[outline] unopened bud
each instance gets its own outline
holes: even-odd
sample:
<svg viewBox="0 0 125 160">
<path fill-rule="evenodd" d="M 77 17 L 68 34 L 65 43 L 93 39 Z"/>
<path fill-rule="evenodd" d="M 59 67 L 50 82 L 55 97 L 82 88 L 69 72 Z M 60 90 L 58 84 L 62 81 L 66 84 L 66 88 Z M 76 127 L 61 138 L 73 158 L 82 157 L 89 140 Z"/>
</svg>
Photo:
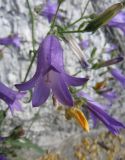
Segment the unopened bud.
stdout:
<svg viewBox="0 0 125 160">
<path fill-rule="evenodd" d="M 95 32 L 96 30 L 102 26 L 107 24 L 113 17 L 119 13 L 119 11 L 125 7 L 125 2 L 120 2 L 122 3 L 118 3 L 113 5 L 107 9 L 99 15 L 94 19 L 91 21 L 90 22 L 85 28 L 84 31 L 91 32 Z"/>
</svg>

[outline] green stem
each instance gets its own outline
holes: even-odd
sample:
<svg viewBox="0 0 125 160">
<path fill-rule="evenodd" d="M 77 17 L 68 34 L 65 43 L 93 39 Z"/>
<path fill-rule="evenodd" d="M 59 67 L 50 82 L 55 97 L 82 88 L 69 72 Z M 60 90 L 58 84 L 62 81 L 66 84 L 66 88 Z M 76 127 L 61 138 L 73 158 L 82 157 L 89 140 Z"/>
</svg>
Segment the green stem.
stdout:
<svg viewBox="0 0 125 160">
<path fill-rule="evenodd" d="M 87 18 L 85 17 L 81 17 L 72 23 L 67 26 L 70 27 L 74 25 L 83 19 Z"/>
<path fill-rule="evenodd" d="M 83 16 L 84 15 L 87 8 L 89 4 L 90 0 L 88 0 L 85 7 L 84 8 L 82 15 Z"/>
<path fill-rule="evenodd" d="M 61 2 L 60 2 L 57 8 L 56 12 L 54 16 L 51 24 L 51 28 L 49 33 L 53 30 L 55 23 L 58 12 L 61 4 Z"/>
<path fill-rule="evenodd" d="M 31 6 L 30 5 L 29 0 L 26 0 L 28 6 L 29 12 L 31 18 L 31 22 L 32 26 L 31 25 L 32 29 L 32 42 L 33 52 L 35 52 L 35 40 L 34 27 L 34 16 L 32 12 Z"/>
<path fill-rule="evenodd" d="M 80 18 L 75 21 L 67 26 L 70 27 L 77 23 L 83 19 L 90 17 L 88 16 L 83 17 L 87 8 L 89 4 L 90 0 L 88 0 L 85 7 L 83 12 Z"/>
<path fill-rule="evenodd" d="M 28 76 L 31 69 L 37 53 L 35 50 L 35 40 L 34 27 L 34 18 L 31 8 L 29 1 L 30 0 L 26 0 L 28 6 L 29 12 L 31 18 L 32 30 L 32 40 L 33 54 L 34 54 L 32 58 L 31 62 L 28 68 L 27 72 L 25 76 L 24 81 L 25 82 Z"/>
<path fill-rule="evenodd" d="M 77 33 L 84 32 L 84 30 L 71 30 L 73 31 L 69 30 L 71 31 L 62 31 L 59 33 Z"/>
<path fill-rule="evenodd" d="M 28 76 L 34 62 L 37 54 L 36 50 L 31 60 L 30 64 L 28 68 L 23 82 L 25 82 Z"/>
</svg>

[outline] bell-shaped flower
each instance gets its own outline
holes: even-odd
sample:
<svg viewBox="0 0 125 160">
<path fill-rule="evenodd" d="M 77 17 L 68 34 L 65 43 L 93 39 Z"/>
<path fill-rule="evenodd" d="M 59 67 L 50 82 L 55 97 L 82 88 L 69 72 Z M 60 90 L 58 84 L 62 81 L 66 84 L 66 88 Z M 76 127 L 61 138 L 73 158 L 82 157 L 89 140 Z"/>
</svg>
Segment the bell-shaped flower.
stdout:
<svg viewBox="0 0 125 160">
<path fill-rule="evenodd" d="M 33 106 L 38 106 L 43 104 L 47 99 L 49 97 L 50 91 L 51 89 L 54 96 L 60 103 L 61 103 L 65 105 L 72 106 L 73 106 L 73 101 L 68 89 L 69 84 L 70 85 L 74 86 L 78 86 L 82 85 L 88 81 L 88 78 L 77 78 L 70 76 L 66 73 L 64 69 L 63 58 L 63 50 L 60 44 L 59 40 L 56 36 L 52 35 L 48 35 L 42 42 L 38 50 L 37 65 L 36 73 L 35 74 L 32 79 L 31 79 L 27 82 L 25 82 L 21 84 L 16 85 L 17 88 L 21 91 L 28 90 L 32 88 L 34 88 L 34 90 L 32 98 L 32 102 Z"/>
<path fill-rule="evenodd" d="M 110 72 L 114 78 L 118 81 L 119 81 L 123 88 L 125 88 L 125 75 L 123 75 L 119 69 L 110 68 Z"/>
<path fill-rule="evenodd" d="M 51 0 L 47 0 L 47 2 L 43 8 L 42 13 L 41 11 L 41 15 L 47 18 L 49 22 L 51 22 L 56 12 L 58 5 L 58 3 L 57 2 L 53 3 L 52 4 Z M 58 12 L 57 14 L 57 18 L 61 19 L 62 17 Z"/>
<path fill-rule="evenodd" d="M 0 81 L 0 99 L 1 99 L 6 103 L 7 103 L 9 107 L 12 114 L 13 114 L 14 110 L 21 111 L 23 110 L 20 108 L 22 108 L 20 103 L 19 100 L 26 94 L 23 92 L 21 93 L 13 90 L 9 88 L 2 83 Z"/>
<path fill-rule="evenodd" d="M 111 19 L 113 20 L 109 21 L 108 26 L 120 29 L 123 33 L 125 36 L 125 11 L 123 11 L 119 12 L 114 18 Z"/>
<path fill-rule="evenodd" d="M 87 94 L 83 92 L 79 92 L 78 95 L 80 97 L 84 98 L 85 100 L 84 106 L 88 108 L 88 109 L 94 116 L 95 117 L 104 123 L 104 124 L 109 130 L 110 131 L 114 134 L 118 134 L 120 131 L 120 129 L 125 128 L 125 125 L 120 122 L 117 120 L 113 118 L 109 115 L 107 114 L 105 110 L 106 106 L 104 106 L 95 101 Z"/>
<path fill-rule="evenodd" d="M 0 38 L 0 45 L 4 45 L 7 46 L 11 45 L 18 48 L 20 47 L 20 39 L 18 35 L 19 34 L 13 34 L 15 35 L 10 35 L 6 37 L 2 38 Z"/>
</svg>

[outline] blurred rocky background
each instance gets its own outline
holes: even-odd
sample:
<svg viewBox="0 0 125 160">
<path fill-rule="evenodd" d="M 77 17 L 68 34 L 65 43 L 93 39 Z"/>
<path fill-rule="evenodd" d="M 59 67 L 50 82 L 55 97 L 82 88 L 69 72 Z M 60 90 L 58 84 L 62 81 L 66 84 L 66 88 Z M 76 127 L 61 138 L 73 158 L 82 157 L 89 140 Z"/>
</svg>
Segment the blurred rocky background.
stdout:
<svg viewBox="0 0 125 160">
<path fill-rule="evenodd" d="M 91 129 L 89 134 L 85 134 L 76 122 L 72 120 L 68 121 L 66 120 L 63 112 L 59 111 L 52 105 L 52 101 L 50 97 L 46 104 L 37 108 L 33 108 L 28 102 L 27 104 L 28 98 L 24 99 L 23 106 L 23 112 L 21 113 L 17 112 L 12 116 L 9 110 L 7 113 L 7 116 L 2 126 L 2 135 L 7 135 L 14 127 L 19 126 L 23 126 L 24 130 L 24 136 L 30 139 L 34 143 L 42 147 L 43 149 L 48 150 L 48 154 L 40 159 L 51 160 L 61 159 L 74 160 L 89 160 L 95 159 L 102 160 L 107 159 L 99 156 L 99 153 L 105 152 L 108 160 L 116 159 L 120 160 L 120 156 L 109 156 L 111 151 L 115 154 L 118 153 L 121 148 L 124 148 L 124 139 L 121 134 L 121 137 L 114 138 L 111 134 L 108 133 L 106 128 L 101 125 L 94 129 L 92 127 L 92 123 L 90 119 L 90 123 Z M 17 49 L 12 47 L 3 48 L 1 45 L 0 56 L 1 56 L 0 63 L 0 81 L 6 83 L 10 87 L 14 88 L 14 84 L 22 82 L 24 78 L 32 56 L 32 53 L 28 52 L 32 49 L 31 19 L 29 13 L 28 6 L 26 0 L 0 0 L 0 37 L 5 37 L 11 34 L 17 33 L 21 40 L 21 47 Z M 65 0 L 61 7 L 64 12 L 64 16 L 66 16 L 69 21 L 73 21 L 78 18 L 83 12 L 87 2 L 88 5 L 84 15 L 88 15 L 94 13 L 98 13 L 102 11 L 113 4 L 119 2 L 119 0 L 90 0 L 88 3 L 88 0 Z M 113 43 L 116 42 L 119 48 L 118 52 L 125 54 L 125 44 L 124 46 L 125 37 L 117 29 L 113 29 L 106 27 L 104 27 L 93 34 L 87 33 L 82 34 L 81 39 L 88 39 L 92 42 L 89 48 L 83 51 L 85 55 L 89 55 L 93 48 L 93 47 L 97 47 L 97 54 L 100 54 L 102 49 L 105 44 Z M 30 0 L 30 4 L 34 14 L 35 20 L 35 36 L 36 44 L 35 49 L 37 50 L 38 46 L 41 41 L 45 36 L 49 30 L 50 25 L 46 19 L 35 12 L 34 8 L 39 5 L 43 5 L 47 2 L 44 0 Z M 115 82 L 113 85 L 116 87 L 119 95 L 119 100 L 115 101 L 113 105 L 110 109 L 110 114 L 124 122 L 125 122 L 125 112 L 124 99 L 125 91 L 118 86 Z M 68 46 L 61 42 L 63 46 L 64 50 L 64 54 L 65 60 L 66 70 L 72 75 L 79 71 L 80 65 L 77 59 Z M 84 71 L 77 75 L 81 76 L 90 75 L 90 81 L 88 85 L 87 91 L 90 95 L 101 103 L 105 103 L 105 100 L 97 95 L 92 91 L 91 86 L 97 82 L 97 77 L 100 82 L 103 78 L 98 75 L 98 71 Z M 40 157 L 40 155 L 31 155 L 32 151 L 28 152 L 31 156 L 31 157 L 25 153 L 28 160 L 34 159 Z M 90 157 L 84 158 L 87 153 L 86 157 L 95 149 L 96 158 Z M 32 76 L 35 70 L 36 64 L 34 63 L 32 70 L 29 75 L 28 78 L 29 80 Z M 4 110 L 7 106 L 2 102 L 0 106 Z M 115 145 L 117 142 L 116 151 L 112 146 L 111 144 Z M 124 65 L 119 66 L 124 70 Z M 76 33 L 73 37 L 79 37 Z M 125 158 L 124 154 L 121 159 Z M 84 150 L 80 149 L 80 145 Z M 25 151 L 21 151 L 21 155 Z M 108 135 L 110 138 L 108 142 Z M 95 146 L 94 149 L 91 148 Z M 58 158 L 61 156 L 63 158 Z M 114 153 L 112 150 L 114 149 Z M 84 156 L 80 156 L 83 154 Z"/>
</svg>

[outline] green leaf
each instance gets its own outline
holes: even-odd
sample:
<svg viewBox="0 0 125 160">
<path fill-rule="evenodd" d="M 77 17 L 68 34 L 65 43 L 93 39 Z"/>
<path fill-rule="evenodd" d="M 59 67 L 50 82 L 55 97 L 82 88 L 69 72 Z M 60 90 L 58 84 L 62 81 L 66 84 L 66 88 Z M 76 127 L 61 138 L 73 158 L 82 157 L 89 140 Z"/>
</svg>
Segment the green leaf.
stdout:
<svg viewBox="0 0 125 160">
<path fill-rule="evenodd" d="M 92 69 L 96 69 L 94 70 L 101 68 L 102 67 L 102 63 L 95 63 L 94 65 L 93 63 Z"/>
<path fill-rule="evenodd" d="M 17 140 L 8 139 L 6 142 L 6 144 L 10 144 L 13 148 L 18 149 L 24 148 L 28 149 L 32 148 L 33 149 L 41 154 L 45 153 L 44 152 L 44 150 L 40 147 L 37 145 L 32 143 L 29 139 L 25 138 L 21 139 L 17 139 Z"/>
</svg>

